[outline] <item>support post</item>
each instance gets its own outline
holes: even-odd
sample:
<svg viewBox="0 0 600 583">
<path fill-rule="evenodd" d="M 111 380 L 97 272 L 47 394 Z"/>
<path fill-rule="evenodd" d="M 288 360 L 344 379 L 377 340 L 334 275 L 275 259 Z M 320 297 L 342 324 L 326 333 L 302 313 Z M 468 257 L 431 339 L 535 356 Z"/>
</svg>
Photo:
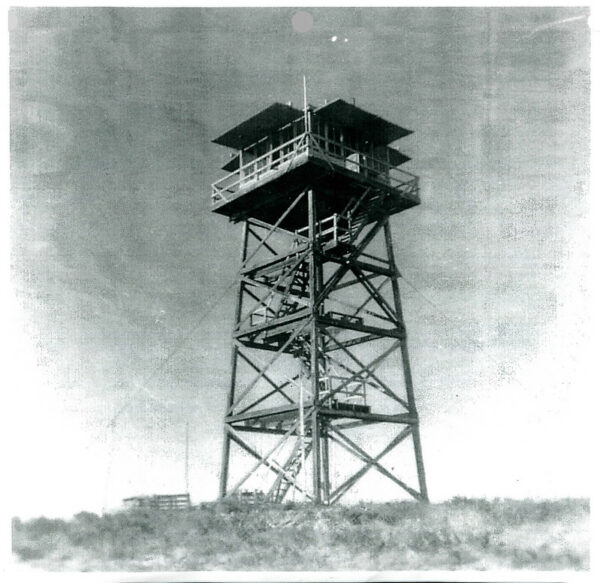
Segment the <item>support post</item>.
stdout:
<svg viewBox="0 0 600 583">
<path fill-rule="evenodd" d="M 418 477 L 420 493 L 423 501 L 429 501 L 426 483 L 425 472 L 420 437 L 418 415 L 415 401 L 406 334 L 404 328 L 400 293 L 397 279 L 398 275 L 393 249 L 393 243 L 390 226 L 389 218 L 385 221 L 384 228 L 385 238 L 389 264 L 394 273 L 391 279 L 392 288 L 398 324 L 398 329 L 403 332 L 400 338 L 402 361 L 406 391 L 407 400 L 409 408 L 409 412 L 414 416 L 416 420 L 413 426 L 412 434 Z"/>
<path fill-rule="evenodd" d="M 321 457 L 319 417 L 318 413 L 319 401 L 319 366 L 318 359 L 319 353 L 318 346 L 319 338 L 317 317 L 318 313 L 317 296 L 319 292 L 318 288 L 318 262 L 316 234 L 316 214 L 314 189 L 310 188 L 308 192 L 308 215 L 309 237 L 311 248 L 311 252 L 309 256 L 309 294 L 312 313 L 310 341 L 311 385 L 314 407 L 311 419 L 311 432 L 313 459 L 313 497 L 316 504 L 321 503 Z"/>
<path fill-rule="evenodd" d="M 219 494 L 219 498 L 225 498 L 227 494 L 228 474 L 229 469 L 230 443 L 231 438 L 226 426 L 225 428 L 223 445 Z M 231 378 L 229 392 L 226 407 L 226 416 L 234 404 L 235 395 L 238 355 L 238 346 L 236 342 L 232 342 L 231 365 Z M 243 297 L 243 288 L 244 284 L 240 272 L 236 301 L 233 330 L 235 330 L 240 322 Z M 241 260 L 241 266 L 246 262 L 249 227 L 248 222 L 246 220 L 243 225 Z"/>
<path fill-rule="evenodd" d="M 326 505 L 330 503 L 330 493 L 331 487 L 329 471 L 330 462 L 329 453 L 329 439 L 327 423 L 323 423 L 322 446 L 323 483 L 323 501 Z"/>
<path fill-rule="evenodd" d="M 186 420 L 185 427 L 185 472 L 184 476 L 185 484 L 185 493 L 189 495 L 189 421 Z"/>
</svg>

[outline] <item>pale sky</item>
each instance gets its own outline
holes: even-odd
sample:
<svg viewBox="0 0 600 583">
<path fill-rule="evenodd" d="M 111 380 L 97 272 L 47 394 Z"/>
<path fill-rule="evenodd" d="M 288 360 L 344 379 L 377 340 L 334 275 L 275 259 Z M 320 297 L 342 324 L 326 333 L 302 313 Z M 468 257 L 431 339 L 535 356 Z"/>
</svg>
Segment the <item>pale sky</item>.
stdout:
<svg viewBox="0 0 600 583">
<path fill-rule="evenodd" d="M 190 488 L 193 501 L 213 499 L 217 495 L 223 415 L 228 381 L 234 294 L 226 288 L 236 274 L 241 228 L 210 212 L 210 189 L 229 153 L 210 140 L 275 101 L 302 103 L 302 75 L 307 75 L 310 103 L 342 98 L 416 132 L 398 144 L 412 159 L 405 168 L 421 177 L 422 205 L 391 219 L 399 269 L 439 310 L 401 282 L 430 497 L 436 502 L 455 496 L 538 498 L 590 495 L 586 414 L 592 385 L 586 366 L 589 328 L 586 324 L 589 246 L 589 34 L 586 8 L 539 8 L 523 9 L 427 9 L 309 8 L 314 24 L 307 30 L 292 27 L 295 9 L 15 9 L 10 13 L 12 254 L 15 319 L 11 327 L 13 383 L 11 390 L 13 514 L 55 516 L 116 506 L 127 495 L 183 492 L 185 422 L 190 423 Z M 403 498 L 403 494 L 379 475 L 370 476 L 347 500 Z M 181 347 L 161 370 L 156 369 L 174 347 Z M 113 430 L 107 426 L 120 410 Z"/>
</svg>

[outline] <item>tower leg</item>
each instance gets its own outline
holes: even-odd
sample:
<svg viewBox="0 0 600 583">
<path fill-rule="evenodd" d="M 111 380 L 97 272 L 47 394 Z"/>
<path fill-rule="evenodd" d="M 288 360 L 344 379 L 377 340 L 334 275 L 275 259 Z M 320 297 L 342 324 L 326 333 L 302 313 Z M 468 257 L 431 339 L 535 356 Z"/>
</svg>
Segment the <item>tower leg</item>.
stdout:
<svg viewBox="0 0 600 583">
<path fill-rule="evenodd" d="M 224 433 L 221 468 L 219 494 L 219 498 L 226 498 L 228 481 L 231 438 L 226 426 Z M 225 414 L 227 416 L 234 402 L 235 394 L 237 372 L 238 350 L 237 346 L 234 341 L 232 348 L 231 361 L 231 379 Z M 240 280 L 238 286 L 234 319 L 234 331 L 240 321 L 242 307 L 243 285 L 240 274 Z M 248 234 L 248 222 L 246 221 L 243 226 L 241 259 L 242 258 L 241 264 L 243 265 L 246 259 L 247 254 Z"/>
<path fill-rule="evenodd" d="M 230 444 L 230 439 L 229 435 L 227 431 L 224 432 L 224 437 L 222 453 L 221 471 L 220 478 L 219 494 L 219 498 L 225 498 L 227 492 L 228 472 L 229 466 Z"/>
<path fill-rule="evenodd" d="M 428 502 L 428 496 L 420 437 L 418 416 L 416 407 L 410 363 L 402 310 L 401 300 L 397 278 L 397 271 L 393 249 L 393 244 L 390 226 L 388 217 L 384 225 L 385 240 L 390 267 L 395 273 L 391 278 L 392 288 L 396 314 L 398 319 L 402 334 L 401 345 L 400 345 L 407 399 L 410 411 L 416 419 L 415 423 L 412 426 L 412 435 L 418 478 L 420 494 L 422 500 Z"/>
<path fill-rule="evenodd" d="M 323 501 L 326 505 L 330 503 L 330 492 L 331 488 L 329 470 L 329 439 L 327 429 L 327 424 L 324 424 L 321 445 L 322 443 L 322 456 L 323 478 Z"/>
<path fill-rule="evenodd" d="M 318 309 L 316 303 L 318 291 L 318 264 L 316 234 L 316 222 L 315 191 L 311 188 L 308 192 L 308 214 L 309 236 L 312 247 L 310 255 L 309 274 L 309 290 L 312 313 L 310 353 L 311 369 L 311 388 L 313 396 L 313 409 L 311 417 L 311 432 L 313 459 L 313 497 L 316 504 L 321 504 L 321 458 L 320 435 L 320 421 L 318 413 L 319 389 L 318 345 L 319 338 L 317 321 Z"/>
</svg>

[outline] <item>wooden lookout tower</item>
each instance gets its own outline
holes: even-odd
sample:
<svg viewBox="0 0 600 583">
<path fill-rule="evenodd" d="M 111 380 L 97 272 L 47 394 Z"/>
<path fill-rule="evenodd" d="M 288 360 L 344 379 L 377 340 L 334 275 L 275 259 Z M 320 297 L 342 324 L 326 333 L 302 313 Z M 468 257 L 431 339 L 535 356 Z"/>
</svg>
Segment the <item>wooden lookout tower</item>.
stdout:
<svg viewBox="0 0 600 583">
<path fill-rule="evenodd" d="M 234 151 L 223 170 L 229 173 L 212 185 L 212 210 L 244 225 L 232 344 L 231 375 L 225 416 L 220 497 L 235 496 L 261 473 L 265 499 L 277 503 L 293 497 L 333 505 L 371 469 L 375 469 L 417 500 L 428 501 L 412 378 L 390 227 L 390 216 L 420 204 L 418 177 L 398 168 L 410 159 L 389 145 L 412 132 L 340 99 L 321 106 L 299 109 L 276 102 L 213 141 Z M 396 447 L 403 445 L 404 461 L 397 464 Z M 346 460 L 334 473 L 331 466 L 344 455 Z"/>
</svg>

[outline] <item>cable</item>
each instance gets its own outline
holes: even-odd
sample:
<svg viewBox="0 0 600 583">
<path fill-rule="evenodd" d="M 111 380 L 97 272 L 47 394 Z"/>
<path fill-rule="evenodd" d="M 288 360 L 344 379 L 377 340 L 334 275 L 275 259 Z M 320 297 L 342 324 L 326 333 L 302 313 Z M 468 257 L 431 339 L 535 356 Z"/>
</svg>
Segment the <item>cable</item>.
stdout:
<svg viewBox="0 0 600 583">
<path fill-rule="evenodd" d="M 132 399 L 136 397 L 140 392 L 144 392 L 151 398 L 161 404 L 166 408 L 170 407 L 148 390 L 145 385 L 155 378 L 166 366 L 192 336 L 221 301 L 225 298 L 226 294 L 238 281 L 238 275 L 220 291 L 219 295 L 215 298 L 191 327 L 178 339 L 169 352 L 149 374 L 137 387 L 131 395 L 129 399 L 115 414 L 107 424 L 107 427 L 112 426 L 122 414 L 131 404 Z"/>
<path fill-rule="evenodd" d="M 437 304 L 422 292 L 414 283 L 410 281 L 400 272 L 400 278 L 409 286 L 428 304 L 434 308 L 444 317 L 447 322 L 450 322 L 450 318 L 446 314 L 442 307 Z M 484 347 L 482 343 L 462 331 L 463 337 L 479 349 L 483 349 Z M 499 366 L 503 364 L 492 355 L 488 354 L 487 356 Z M 520 380 L 515 376 L 512 377 L 522 388 L 526 388 Z"/>
<path fill-rule="evenodd" d="M 410 286 L 424 301 L 434 308 L 448 321 L 450 321 L 450 319 L 446 314 L 443 308 L 428 297 L 412 282 L 407 279 L 403 274 L 400 274 L 400 278 L 404 280 L 406 284 Z M 461 334 L 479 349 L 483 349 L 485 347 L 479 341 L 468 335 L 464 333 Z"/>
<path fill-rule="evenodd" d="M 102 508 L 103 513 L 107 510 L 110 476 L 112 472 L 112 466 L 115 444 L 116 423 L 118 419 L 131 404 L 133 400 L 139 393 L 143 392 L 149 397 L 164 407 L 165 409 L 170 410 L 174 404 L 173 402 L 166 402 L 154 395 L 145 385 L 151 381 L 156 375 L 162 371 L 169 362 L 198 329 L 204 321 L 224 298 L 226 294 L 238 281 L 238 276 L 221 290 L 220 294 L 209 305 L 194 324 L 186 333 L 182 335 L 172 348 L 167 355 L 154 369 L 142 383 L 136 384 L 136 388 L 129 397 L 126 403 L 121 406 L 106 425 L 107 437 L 110 430 L 110 442 L 104 487 Z"/>
</svg>

